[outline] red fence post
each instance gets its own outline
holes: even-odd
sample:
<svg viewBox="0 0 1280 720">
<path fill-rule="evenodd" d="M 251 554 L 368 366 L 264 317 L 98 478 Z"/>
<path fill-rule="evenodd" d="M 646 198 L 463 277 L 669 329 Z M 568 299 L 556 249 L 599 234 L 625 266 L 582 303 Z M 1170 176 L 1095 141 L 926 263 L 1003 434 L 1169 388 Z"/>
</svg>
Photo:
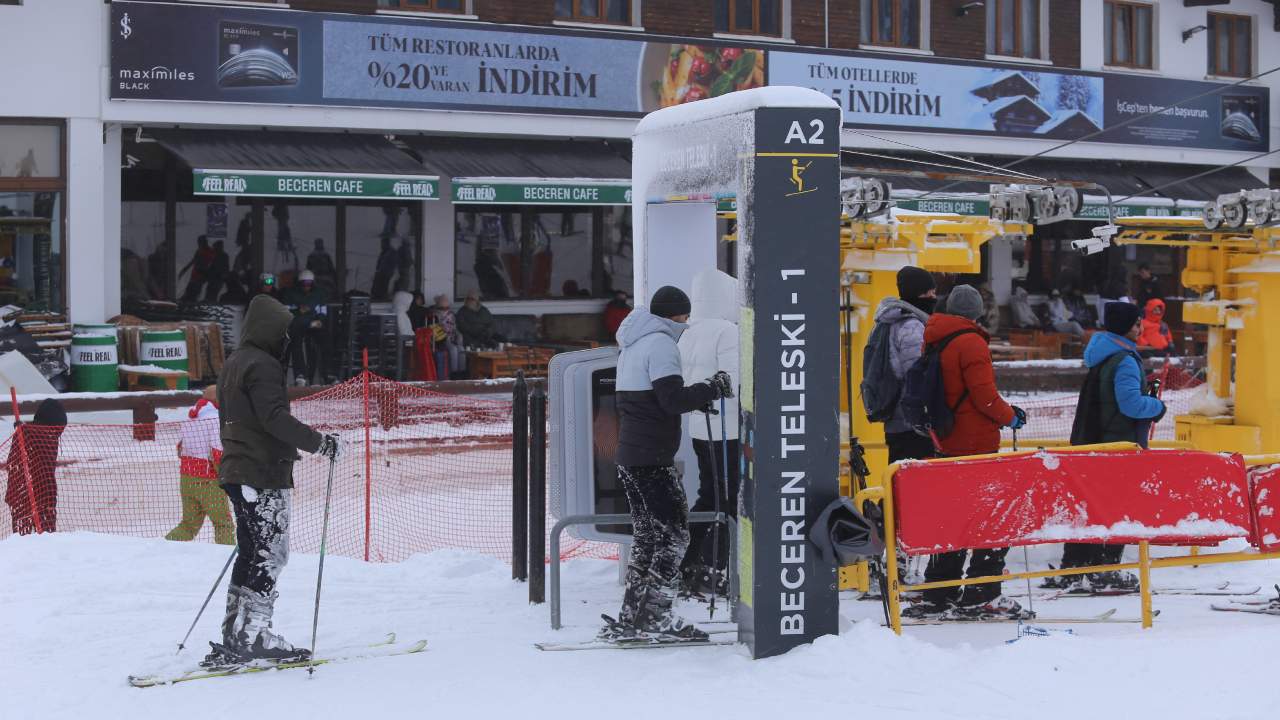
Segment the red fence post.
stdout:
<svg viewBox="0 0 1280 720">
<path fill-rule="evenodd" d="M 363 351 L 363 390 L 365 486 L 364 560 L 368 563 L 370 556 L 371 492 L 371 438 L 370 415 L 370 373 L 368 363 L 368 351 L 366 347 Z"/>
<path fill-rule="evenodd" d="M 37 533 L 43 533 L 42 521 L 37 503 L 30 471 L 29 457 L 26 450 L 25 435 L 21 423 L 18 400 L 15 387 L 11 387 L 11 402 L 14 415 L 16 440 L 19 445 L 19 456 L 22 462 L 24 479 L 27 489 L 30 506 L 30 510 L 34 526 Z"/>
</svg>

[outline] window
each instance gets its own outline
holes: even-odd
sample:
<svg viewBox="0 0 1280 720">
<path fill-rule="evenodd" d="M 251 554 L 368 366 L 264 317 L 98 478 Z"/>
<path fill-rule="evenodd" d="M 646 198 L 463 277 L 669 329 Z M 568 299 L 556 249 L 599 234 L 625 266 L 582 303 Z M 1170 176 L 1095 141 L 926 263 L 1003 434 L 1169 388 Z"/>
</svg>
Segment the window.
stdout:
<svg viewBox="0 0 1280 720">
<path fill-rule="evenodd" d="M 1041 41 L 1041 0 L 989 0 L 987 7 L 987 53 L 991 55 L 1042 59 Z"/>
<path fill-rule="evenodd" d="M 65 286 L 63 202 L 65 149 L 62 124 L 37 121 L 0 121 L 0 304 L 16 304 L 31 310 L 61 311 L 64 306 L 63 290 Z"/>
<path fill-rule="evenodd" d="M 462 13 L 465 9 L 465 0 L 378 0 L 377 7 L 388 9 L 417 10 L 427 12 Z"/>
<path fill-rule="evenodd" d="M 918 49 L 922 48 L 921 37 L 921 0 L 861 0 L 861 43 L 868 45 Z"/>
<path fill-rule="evenodd" d="M 460 298 L 477 289 L 485 300 L 532 299 L 576 299 L 609 297 L 614 289 L 632 291 L 632 263 L 630 206 L 587 207 L 575 206 L 556 207 L 530 206 L 525 207 L 464 205 L 455 211 L 455 295 Z"/>
<path fill-rule="evenodd" d="M 631 0 L 555 0 L 555 15 L 557 19 L 564 20 L 588 22 L 599 22 L 623 25 L 632 25 Z"/>
<path fill-rule="evenodd" d="M 715 0 L 714 11 L 715 31 L 723 33 L 766 36 L 782 36 L 782 0 Z"/>
<path fill-rule="evenodd" d="M 1221 76 L 1240 77 L 1250 77 L 1252 73 L 1252 24 L 1251 17 L 1210 12 L 1208 16 L 1208 62 L 1209 74 Z"/>
<path fill-rule="evenodd" d="M 1153 5 L 1124 2 L 1114 2 L 1109 0 L 1104 7 L 1105 45 L 1105 65 L 1149 69 L 1153 68 Z"/>
</svg>

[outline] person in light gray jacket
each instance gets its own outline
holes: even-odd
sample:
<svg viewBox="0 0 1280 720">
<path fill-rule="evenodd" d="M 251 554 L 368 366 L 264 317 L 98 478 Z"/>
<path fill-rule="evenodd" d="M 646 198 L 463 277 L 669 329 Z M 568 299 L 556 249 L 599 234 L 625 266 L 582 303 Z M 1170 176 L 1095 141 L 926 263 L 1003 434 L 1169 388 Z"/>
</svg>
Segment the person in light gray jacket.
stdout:
<svg viewBox="0 0 1280 720">
<path fill-rule="evenodd" d="M 676 287 L 664 286 L 655 291 L 648 308 L 636 307 L 623 321 L 616 336 L 621 349 L 616 372 L 615 401 L 619 416 L 619 439 L 614 461 L 633 516 L 633 540 L 622 607 L 617 619 L 607 617 L 599 636 L 604 641 L 623 641 L 648 636 L 679 640 L 705 640 L 708 634 L 673 614 L 680 565 L 689 541 L 688 506 L 674 458 L 682 439 L 681 416 L 732 394 L 732 385 L 726 373 L 718 372 L 706 381 L 685 386 L 677 344 L 691 310 L 689 297 Z"/>
<path fill-rule="evenodd" d="M 875 323 L 891 324 L 889 354 L 891 370 L 900 383 L 904 381 L 908 370 L 923 353 L 925 325 L 937 302 L 936 284 L 931 273 L 918 267 L 906 266 L 897 273 L 898 297 L 885 298 L 875 312 Z M 890 463 L 905 459 L 931 458 L 935 452 L 931 438 L 916 433 L 905 420 L 902 409 L 899 405 L 885 424 L 885 434 Z"/>
</svg>

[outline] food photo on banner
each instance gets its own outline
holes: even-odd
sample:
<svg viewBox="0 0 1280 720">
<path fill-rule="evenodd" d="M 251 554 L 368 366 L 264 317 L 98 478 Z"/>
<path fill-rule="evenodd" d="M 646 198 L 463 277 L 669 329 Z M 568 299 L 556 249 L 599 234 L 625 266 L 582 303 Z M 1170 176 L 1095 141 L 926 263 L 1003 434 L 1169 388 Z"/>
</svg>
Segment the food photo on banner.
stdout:
<svg viewBox="0 0 1280 720">
<path fill-rule="evenodd" d="M 887 58 L 845 51 L 775 50 L 711 41 L 619 37 L 617 33 L 534 29 L 489 30 L 467 23 L 392 17 L 117 1 L 111 4 L 111 100 L 162 100 L 401 108 L 450 109 L 637 117 L 653 110 L 767 85 L 808 86 L 838 101 L 847 126 L 1069 140 L 1103 132 L 1091 141 L 1259 152 L 1268 148 L 1269 100 L 1266 87 L 1237 86 L 1224 93 L 1220 83 L 961 61 Z"/>
</svg>

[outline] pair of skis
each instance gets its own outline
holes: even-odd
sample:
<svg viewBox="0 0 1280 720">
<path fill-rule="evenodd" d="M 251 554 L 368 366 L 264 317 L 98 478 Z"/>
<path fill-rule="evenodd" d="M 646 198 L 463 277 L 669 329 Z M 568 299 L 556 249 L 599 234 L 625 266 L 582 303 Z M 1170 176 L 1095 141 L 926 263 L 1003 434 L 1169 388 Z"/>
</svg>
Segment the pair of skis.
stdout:
<svg viewBox="0 0 1280 720">
<path fill-rule="evenodd" d="M 1261 590 L 1261 586 L 1235 586 L 1228 581 L 1209 588 L 1185 587 L 1158 587 L 1153 590 L 1153 595 L 1238 596 L 1256 595 Z M 1111 589 L 1093 590 L 1085 592 L 1062 590 L 1030 595 L 1035 601 L 1049 601 L 1067 598 L 1089 598 L 1126 596 L 1139 594 L 1139 589 Z M 1027 597 L 1027 593 L 1010 593 L 1010 597 Z"/>
<path fill-rule="evenodd" d="M 199 669 L 173 674 L 153 674 L 130 676 L 129 683 L 134 687 L 144 688 L 200 680 L 263 672 L 271 670 L 284 670 L 315 667 L 320 665 L 376 658 L 416 654 L 424 651 L 428 645 L 426 639 L 397 644 L 395 633 L 390 633 L 382 640 L 347 653 L 339 652 L 333 655 L 296 661 L 275 662 L 259 660 L 243 664 Z"/>
<path fill-rule="evenodd" d="M 676 647 L 700 647 L 730 645 L 736 644 L 737 623 L 731 621 L 713 622 L 700 623 L 696 626 L 710 637 L 705 640 L 684 640 L 645 635 L 623 639 L 609 640 L 596 639 L 582 642 L 547 642 L 535 643 L 533 647 L 543 651 L 572 651 L 618 649 L 626 650 L 647 649 L 658 649 Z"/>
<path fill-rule="evenodd" d="M 1117 611 L 1115 608 L 1093 615 L 1069 617 L 1045 617 L 1023 618 L 1001 617 L 996 616 L 983 618 L 945 619 L 940 617 L 909 619 L 902 619 L 902 625 L 907 626 L 969 624 L 989 624 L 1012 623 L 1033 625 L 1044 624 L 1084 624 L 1107 623 L 1141 623 L 1141 618 L 1115 618 Z M 1155 611 L 1154 615 L 1158 616 L 1159 611 Z"/>
</svg>

